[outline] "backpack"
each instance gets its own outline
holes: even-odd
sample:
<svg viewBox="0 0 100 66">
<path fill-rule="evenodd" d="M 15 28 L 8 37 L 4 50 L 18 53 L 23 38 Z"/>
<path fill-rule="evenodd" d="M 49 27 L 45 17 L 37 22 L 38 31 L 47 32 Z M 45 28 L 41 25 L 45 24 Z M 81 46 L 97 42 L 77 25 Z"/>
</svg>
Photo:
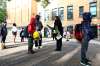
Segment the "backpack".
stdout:
<svg viewBox="0 0 100 66">
<path fill-rule="evenodd" d="M 90 31 L 89 29 L 88 37 L 89 35 L 88 39 L 90 40 L 96 38 L 97 38 L 97 26 L 96 25 L 92 25 Z"/>
<path fill-rule="evenodd" d="M 74 35 L 77 41 L 78 40 L 80 42 L 81 42 L 83 37 L 82 30 L 82 24 L 76 24 L 75 27 L 74 31 Z"/>
<path fill-rule="evenodd" d="M 39 32 L 37 31 L 36 30 L 33 34 L 34 41 L 35 40 L 39 40 L 40 36 Z"/>
<path fill-rule="evenodd" d="M 28 26 L 28 33 L 33 33 L 32 26 L 30 23 Z"/>
<path fill-rule="evenodd" d="M 40 22 L 42 21 L 38 21 L 37 23 L 36 21 L 36 27 L 37 31 L 41 31 L 43 27 L 42 23 Z"/>
<path fill-rule="evenodd" d="M 28 38 L 29 34 L 28 31 L 28 27 L 27 25 L 24 29 L 24 37 Z"/>
</svg>

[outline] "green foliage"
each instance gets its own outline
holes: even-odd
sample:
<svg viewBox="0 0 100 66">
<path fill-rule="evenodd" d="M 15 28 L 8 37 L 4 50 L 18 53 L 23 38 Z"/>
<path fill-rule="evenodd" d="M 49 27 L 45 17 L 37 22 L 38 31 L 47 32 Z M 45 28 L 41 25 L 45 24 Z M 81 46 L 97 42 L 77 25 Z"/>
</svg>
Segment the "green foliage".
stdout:
<svg viewBox="0 0 100 66">
<path fill-rule="evenodd" d="M 5 9 L 1 9 L 0 7 L 0 23 L 2 23 L 3 22 L 6 15 L 6 10 Z"/>
<path fill-rule="evenodd" d="M 42 4 L 43 8 L 47 7 L 49 3 L 49 0 L 42 0 Z"/>
<path fill-rule="evenodd" d="M 1 24 L 4 20 L 7 14 L 6 13 L 6 1 L 12 1 L 10 0 L 0 0 L 0 22 Z"/>
</svg>

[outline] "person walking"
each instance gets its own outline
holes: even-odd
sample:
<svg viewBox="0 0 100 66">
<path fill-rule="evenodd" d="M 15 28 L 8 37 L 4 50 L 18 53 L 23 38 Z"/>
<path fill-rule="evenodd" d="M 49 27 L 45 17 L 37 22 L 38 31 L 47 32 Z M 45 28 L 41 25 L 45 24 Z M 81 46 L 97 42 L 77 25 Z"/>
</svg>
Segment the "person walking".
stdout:
<svg viewBox="0 0 100 66">
<path fill-rule="evenodd" d="M 42 22 L 40 20 L 40 15 L 36 15 L 36 31 L 40 32 L 39 33 L 39 38 L 40 36 L 39 40 L 35 40 L 35 47 L 38 48 L 42 48 L 42 35 L 41 31 L 43 27 Z"/>
<path fill-rule="evenodd" d="M 63 35 L 63 29 L 61 21 L 59 17 L 57 16 L 55 16 L 54 28 L 56 31 L 57 29 L 61 36 L 64 36 Z M 62 37 L 60 39 L 57 39 L 56 37 L 56 51 L 61 51 L 62 47 Z"/>
<path fill-rule="evenodd" d="M 6 48 L 5 43 L 6 38 L 7 34 L 7 26 L 6 28 L 7 22 L 3 22 L 1 28 L 1 49 L 5 49 Z"/>
<path fill-rule="evenodd" d="M 81 44 L 82 42 L 81 47 L 81 59 L 80 64 L 87 66 L 92 66 L 90 65 L 92 64 L 88 63 L 92 61 L 90 60 L 86 57 L 86 54 L 88 49 L 89 41 L 93 38 L 89 38 L 92 37 L 93 32 L 92 34 L 91 31 L 91 23 L 92 17 L 90 12 L 84 12 L 83 15 L 83 21 L 81 22 L 82 26 L 82 33 L 83 37 L 82 40 Z"/>
<path fill-rule="evenodd" d="M 13 23 L 12 32 L 14 39 L 14 44 L 16 39 L 17 34 L 17 30 L 16 23 Z"/>
<path fill-rule="evenodd" d="M 34 13 L 31 18 L 29 25 L 28 23 L 28 28 L 27 28 L 29 36 L 28 37 L 28 53 L 30 54 L 34 54 L 36 52 L 34 51 L 33 50 L 33 33 L 35 32 L 36 28 L 35 20 Z"/>
</svg>

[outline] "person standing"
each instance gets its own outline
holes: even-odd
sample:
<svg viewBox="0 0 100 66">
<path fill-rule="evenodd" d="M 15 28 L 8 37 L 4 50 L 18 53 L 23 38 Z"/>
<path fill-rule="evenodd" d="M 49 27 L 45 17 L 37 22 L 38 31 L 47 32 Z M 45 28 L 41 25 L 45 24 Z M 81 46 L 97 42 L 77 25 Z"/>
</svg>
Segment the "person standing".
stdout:
<svg viewBox="0 0 100 66">
<path fill-rule="evenodd" d="M 36 31 L 40 32 L 39 33 L 39 38 L 40 36 L 39 40 L 35 40 L 35 47 L 38 48 L 42 48 L 42 35 L 41 31 L 43 27 L 42 22 L 40 20 L 40 15 L 36 15 Z"/>
<path fill-rule="evenodd" d="M 28 25 L 28 32 L 29 36 L 28 37 L 28 53 L 31 54 L 35 53 L 35 51 L 33 51 L 33 33 L 35 32 L 36 28 L 35 20 L 34 13 L 31 18 L 30 23 Z"/>
<path fill-rule="evenodd" d="M 24 28 L 22 28 L 20 33 L 21 41 L 22 42 L 24 42 L 24 36 L 25 38 L 24 32 Z"/>
<path fill-rule="evenodd" d="M 81 22 L 82 26 L 82 33 L 83 37 L 82 40 L 81 44 L 82 42 L 81 47 L 81 59 L 80 64 L 87 66 L 92 66 L 90 65 L 92 64 L 88 63 L 92 61 L 90 60 L 86 57 L 86 53 L 88 49 L 89 42 L 91 39 L 90 38 L 92 35 L 94 33 L 91 33 L 91 23 L 92 17 L 90 12 L 84 12 L 83 15 L 83 21 Z M 91 36 L 90 36 L 90 35 L 91 35 Z"/>
<path fill-rule="evenodd" d="M 3 22 L 2 26 L 1 27 L 1 49 L 5 49 L 6 48 L 5 43 L 6 38 L 7 34 L 7 26 L 6 28 L 7 22 Z"/>
<path fill-rule="evenodd" d="M 16 39 L 17 34 L 17 30 L 16 23 L 13 23 L 12 32 L 12 33 L 14 37 L 14 44 Z"/>
<path fill-rule="evenodd" d="M 57 27 L 58 29 L 58 30 L 61 36 L 64 36 L 63 35 L 63 29 L 61 21 L 59 17 L 57 16 L 55 16 L 54 29 L 56 30 Z M 62 37 L 60 39 L 56 39 L 56 51 L 61 51 L 62 47 Z"/>
</svg>

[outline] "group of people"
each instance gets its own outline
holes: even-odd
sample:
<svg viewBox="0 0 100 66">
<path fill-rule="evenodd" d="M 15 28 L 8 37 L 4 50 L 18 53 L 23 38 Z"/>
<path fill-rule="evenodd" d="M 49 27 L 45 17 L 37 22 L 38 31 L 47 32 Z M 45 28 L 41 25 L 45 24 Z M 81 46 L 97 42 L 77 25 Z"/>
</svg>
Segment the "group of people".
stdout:
<svg viewBox="0 0 100 66">
<path fill-rule="evenodd" d="M 42 35 L 41 31 L 43 28 L 42 22 L 40 20 L 40 15 L 36 15 L 35 17 L 34 14 L 31 18 L 30 22 L 27 27 L 28 35 L 28 53 L 31 54 L 35 53 L 35 51 L 33 50 L 33 46 L 35 43 L 35 47 L 40 48 L 42 47 Z M 87 12 L 83 13 L 83 21 L 81 22 L 82 26 L 81 25 L 82 29 L 82 33 L 83 35 L 81 43 L 80 41 L 81 45 L 81 58 L 80 62 L 82 65 L 89 66 L 92 64 L 88 63 L 92 61 L 90 60 L 86 57 L 86 53 L 88 49 L 89 41 L 92 39 L 89 39 L 90 35 L 89 35 L 91 28 L 91 19 L 92 21 L 91 13 L 90 12 Z M 63 30 L 62 23 L 59 17 L 60 16 L 55 16 L 54 27 L 53 28 L 55 36 L 52 38 L 56 39 L 56 47 L 55 51 L 61 51 L 62 49 L 62 44 Z M 4 22 L 1 29 L 1 34 L 2 36 L 1 43 L 3 43 L 5 49 L 5 40 L 7 35 L 7 31 L 6 24 L 8 23 Z M 17 34 L 17 30 L 15 22 L 13 25 L 12 32 L 14 36 L 14 43 L 15 41 L 16 36 Z M 37 40 L 35 40 L 35 37 L 34 39 L 33 34 L 36 30 L 39 34 L 39 39 Z M 22 34 L 23 30 L 23 27 L 22 30 L 20 34 Z M 21 40 L 22 42 L 23 40 L 23 36 Z"/>
<path fill-rule="evenodd" d="M 0 33 L 1 43 L 0 47 L 1 49 L 5 49 L 6 47 L 5 42 L 8 32 L 7 27 L 7 23 L 8 22 L 4 21 L 1 26 Z M 14 41 L 13 39 L 14 43 L 16 38 L 17 32 L 17 30 L 16 23 L 13 23 L 12 31 L 11 29 L 14 39 L 13 37 Z"/>
</svg>

